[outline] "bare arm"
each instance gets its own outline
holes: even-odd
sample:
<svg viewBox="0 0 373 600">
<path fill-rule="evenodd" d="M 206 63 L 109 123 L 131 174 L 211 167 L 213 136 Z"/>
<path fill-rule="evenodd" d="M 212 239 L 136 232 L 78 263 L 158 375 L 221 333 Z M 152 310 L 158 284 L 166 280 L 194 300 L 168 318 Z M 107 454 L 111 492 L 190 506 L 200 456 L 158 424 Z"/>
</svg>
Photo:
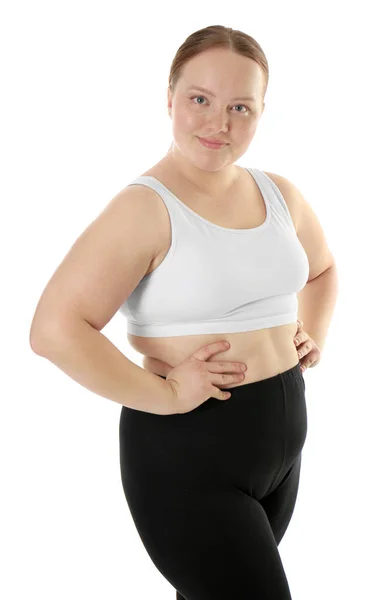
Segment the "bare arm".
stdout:
<svg viewBox="0 0 373 600">
<path fill-rule="evenodd" d="M 127 358 L 99 331 L 83 319 L 75 319 L 63 331 L 56 326 L 56 330 L 45 335 L 42 342 L 32 341 L 31 346 L 35 353 L 48 359 L 64 372 L 78 383 L 96 394 L 130 408 L 138 410 L 162 415 L 175 414 L 174 397 L 171 386 L 159 377 L 138 366 Z"/>
</svg>

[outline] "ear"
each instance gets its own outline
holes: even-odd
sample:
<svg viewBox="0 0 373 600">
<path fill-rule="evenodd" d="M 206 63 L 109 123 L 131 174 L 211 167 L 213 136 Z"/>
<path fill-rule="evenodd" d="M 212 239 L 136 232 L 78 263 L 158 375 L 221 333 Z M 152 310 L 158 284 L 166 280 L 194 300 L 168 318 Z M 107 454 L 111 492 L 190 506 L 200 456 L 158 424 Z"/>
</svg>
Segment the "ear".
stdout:
<svg viewBox="0 0 373 600">
<path fill-rule="evenodd" d="M 169 87 L 167 90 L 167 101 L 168 113 L 171 118 L 172 102 L 172 95 Z"/>
</svg>

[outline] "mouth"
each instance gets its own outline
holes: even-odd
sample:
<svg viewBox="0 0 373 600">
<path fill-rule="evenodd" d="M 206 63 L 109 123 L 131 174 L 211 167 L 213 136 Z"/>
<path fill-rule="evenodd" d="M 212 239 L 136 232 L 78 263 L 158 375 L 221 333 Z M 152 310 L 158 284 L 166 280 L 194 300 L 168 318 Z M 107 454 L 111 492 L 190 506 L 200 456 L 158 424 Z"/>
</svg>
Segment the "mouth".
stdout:
<svg viewBox="0 0 373 600">
<path fill-rule="evenodd" d="M 198 138 L 201 144 L 206 147 L 213 149 L 219 149 L 224 147 L 229 144 L 223 143 L 219 143 L 211 142 L 203 138 Z"/>
</svg>

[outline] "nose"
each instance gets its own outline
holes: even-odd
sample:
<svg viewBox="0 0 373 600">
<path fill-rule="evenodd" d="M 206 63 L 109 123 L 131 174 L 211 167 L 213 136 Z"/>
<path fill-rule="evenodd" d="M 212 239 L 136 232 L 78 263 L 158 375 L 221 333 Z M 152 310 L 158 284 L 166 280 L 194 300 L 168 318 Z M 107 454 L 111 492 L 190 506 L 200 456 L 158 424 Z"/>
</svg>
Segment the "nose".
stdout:
<svg viewBox="0 0 373 600">
<path fill-rule="evenodd" d="M 229 128 L 229 115 L 227 115 L 225 110 L 220 111 L 212 111 L 207 121 L 209 126 L 210 126 L 211 130 L 215 132 L 210 135 L 205 137 L 215 138 L 214 137 L 219 138 L 219 133 L 223 132 L 227 132 Z"/>
</svg>

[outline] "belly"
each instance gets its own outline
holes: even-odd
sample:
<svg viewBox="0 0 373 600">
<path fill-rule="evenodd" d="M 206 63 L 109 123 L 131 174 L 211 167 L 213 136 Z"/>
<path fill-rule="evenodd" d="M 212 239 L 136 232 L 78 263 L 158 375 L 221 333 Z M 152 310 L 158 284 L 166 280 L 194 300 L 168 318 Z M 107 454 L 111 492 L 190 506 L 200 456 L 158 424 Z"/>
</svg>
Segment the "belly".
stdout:
<svg viewBox="0 0 373 600">
<path fill-rule="evenodd" d="M 163 369 L 165 363 L 173 368 L 189 357 L 202 347 L 215 342 L 224 340 L 230 342 L 230 348 L 226 351 L 220 352 L 212 356 L 208 361 L 235 361 L 244 362 L 248 367 L 243 381 L 229 385 L 228 387 L 234 387 L 262 380 L 278 374 L 296 365 L 299 361 L 296 348 L 293 340 L 297 330 L 297 322 L 289 324 L 255 331 L 232 333 L 195 335 L 159 338 L 148 338 L 128 334 L 127 337 L 130 344 L 136 351 L 144 355 L 143 368 L 157 375 L 166 375 Z"/>
</svg>

